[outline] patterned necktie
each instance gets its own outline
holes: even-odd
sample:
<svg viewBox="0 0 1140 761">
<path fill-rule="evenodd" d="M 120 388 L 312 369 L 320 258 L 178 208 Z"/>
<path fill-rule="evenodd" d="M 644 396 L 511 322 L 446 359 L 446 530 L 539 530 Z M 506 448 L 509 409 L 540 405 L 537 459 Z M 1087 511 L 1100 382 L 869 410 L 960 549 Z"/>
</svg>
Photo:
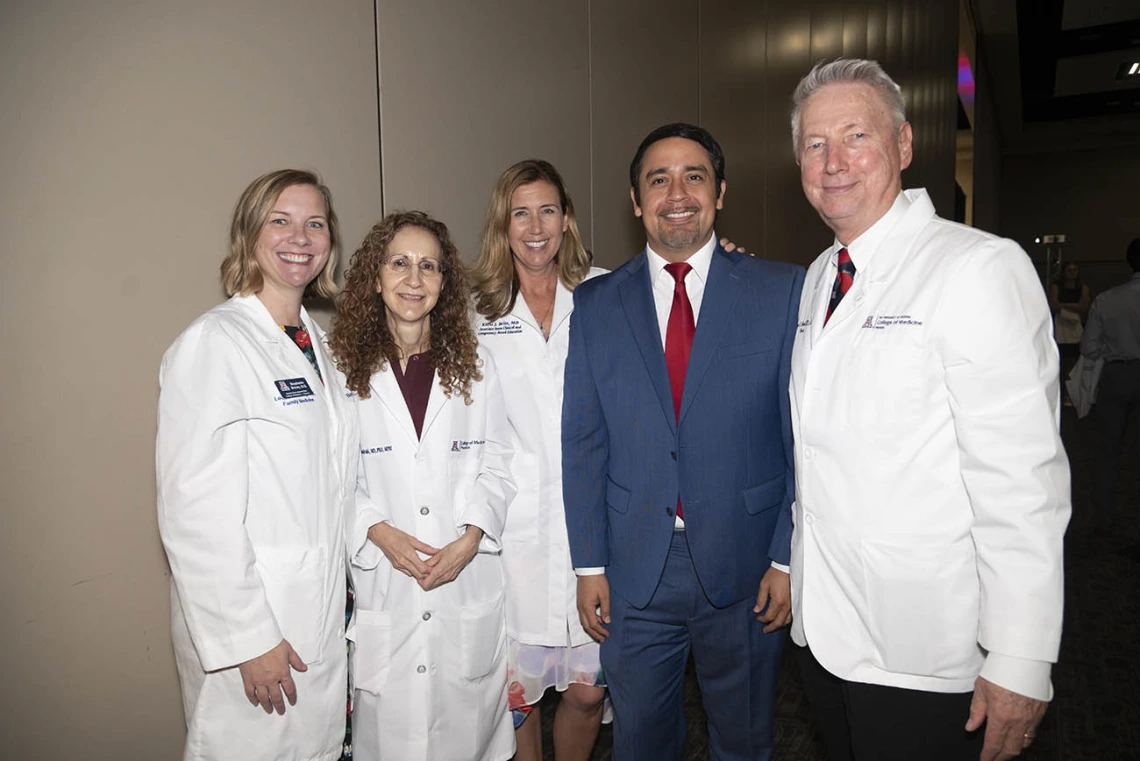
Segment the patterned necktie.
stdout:
<svg viewBox="0 0 1140 761">
<path fill-rule="evenodd" d="M 825 319 L 825 325 L 838 305 L 851 287 L 856 273 L 856 268 L 849 255 L 848 250 L 844 247 L 838 253 L 838 264 L 836 278 L 833 286 Z"/>
<path fill-rule="evenodd" d="M 685 277 L 692 268 L 686 261 L 666 264 L 665 270 L 675 279 L 675 284 L 671 309 L 667 325 L 665 348 L 665 355 L 672 393 L 675 415 L 678 422 L 686 373 L 695 329 L 695 320 L 685 285 Z M 677 517 L 683 518 L 682 505 L 678 494 Z"/>
</svg>

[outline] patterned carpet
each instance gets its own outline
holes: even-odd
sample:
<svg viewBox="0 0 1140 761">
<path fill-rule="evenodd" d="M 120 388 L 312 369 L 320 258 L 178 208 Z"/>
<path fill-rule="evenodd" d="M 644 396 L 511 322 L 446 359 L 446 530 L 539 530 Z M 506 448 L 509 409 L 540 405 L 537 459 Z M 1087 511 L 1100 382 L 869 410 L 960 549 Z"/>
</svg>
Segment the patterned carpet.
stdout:
<svg viewBox="0 0 1140 761">
<path fill-rule="evenodd" d="M 1021 756 L 1028 761 L 1129 761 L 1140 758 L 1140 537 L 1138 514 L 1140 510 L 1140 454 L 1136 450 L 1136 431 L 1131 434 L 1119 485 L 1117 528 L 1110 537 L 1093 535 L 1088 514 L 1091 503 L 1092 427 L 1089 419 L 1078 420 L 1070 407 L 1063 410 L 1062 433 L 1073 469 L 1074 515 L 1066 542 L 1066 596 L 1065 627 L 1059 664 L 1054 669 L 1055 696 L 1033 746 Z M 786 657 L 778 680 L 775 725 L 775 760 L 780 761 L 825 761 L 822 746 L 813 727 L 811 709 L 802 690 L 793 658 Z M 684 761 L 707 761 L 707 730 L 698 688 L 691 667 L 686 684 L 686 714 L 689 726 Z M 552 691 L 544 700 L 544 759 L 553 760 L 549 729 L 558 695 Z M 603 727 L 591 761 L 610 761 L 612 737 L 609 726 Z"/>
</svg>

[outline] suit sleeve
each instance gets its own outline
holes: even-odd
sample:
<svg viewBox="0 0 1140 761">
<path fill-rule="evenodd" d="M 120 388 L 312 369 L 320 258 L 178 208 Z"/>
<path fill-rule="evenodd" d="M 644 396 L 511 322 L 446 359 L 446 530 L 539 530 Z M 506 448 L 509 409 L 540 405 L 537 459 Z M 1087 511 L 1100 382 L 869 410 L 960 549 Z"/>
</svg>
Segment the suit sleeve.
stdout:
<svg viewBox="0 0 1140 761">
<path fill-rule="evenodd" d="M 1080 353 L 1091 360 L 1102 359 L 1105 353 L 1103 320 L 1100 309 L 1101 302 L 1099 298 L 1091 307 L 1086 325 L 1080 343 Z"/>
<path fill-rule="evenodd" d="M 590 364 L 587 333 L 589 304 L 583 305 L 581 285 L 574 295 L 575 308 L 571 316 L 568 357 L 565 368 L 562 425 L 562 454 L 563 496 L 572 563 L 573 568 L 602 567 L 609 565 L 608 526 L 605 498 L 609 446 L 607 429 L 597 388 Z"/>
<path fill-rule="evenodd" d="M 1069 465 L 1059 435 L 1059 371 L 1048 305 L 1028 257 L 1011 241 L 989 241 L 965 256 L 957 271 L 949 273 L 945 296 L 937 317 L 945 377 L 958 444 L 961 473 L 974 515 L 972 533 L 976 550 L 980 598 L 979 644 L 992 655 L 1041 663 L 1047 674 L 1047 664 L 1057 660 L 1061 630 L 1063 599 L 1062 540 L 1071 510 Z"/>
<path fill-rule="evenodd" d="M 210 671 L 234 666 L 270 651 L 283 637 L 266 596 L 244 521 L 249 483 L 248 424 L 251 415 L 242 390 L 254 380 L 237 344 L 206 322 L 190 327 L 169 350 L 161 365 L 156 454 L 159 529 L 190 635 L 205 670 Z"/>
<path fill-rule="evenodd" d="M 483 530 L 479 551 L 493 553 L 501 551 L 501 534 L 505 523 L 508 506 L 516 494 L 516 487 L 510 473 L 510 465 L 512 457 L 511 432 L 499 377 L 493 361 L 489 355 L 482 354 L 484 379 L 483 389 L 486 396 L 486 423 L 484 447 L 480 473 L 457 517 L 457 529 L 470 524 Z"/>
<path fill-rule="evenodd" d="M 785 567 L 790 564 L 792 529 L 792 508 L 795 497 L 794 453 L 789 386 L 790 381 L 792 352 L 797 331 L 799 307 L 804 280 L 804 269 L 796 267 L 792 280 L 785 319 L 784 334 L 780 358 L 779 379 L 779 394 L 782 434 L 785 459 L 785 483 L 786 491 L 768 552 L 770 560 Z"/>
</svg>

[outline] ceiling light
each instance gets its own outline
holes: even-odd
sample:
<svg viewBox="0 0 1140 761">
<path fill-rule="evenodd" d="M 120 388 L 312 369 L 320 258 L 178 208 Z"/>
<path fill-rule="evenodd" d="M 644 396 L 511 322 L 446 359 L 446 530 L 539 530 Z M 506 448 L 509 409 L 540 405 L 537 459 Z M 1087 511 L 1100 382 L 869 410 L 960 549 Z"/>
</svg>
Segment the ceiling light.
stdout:
<svg viewBox="0 0 1140 761">
<path fill-rule="evenodd" d="M 1140 76 L 1140 62 L 1126 62 L 1119 64 L 1116 80 L 1122 80 L 1131 77 Z"/>
</svg>

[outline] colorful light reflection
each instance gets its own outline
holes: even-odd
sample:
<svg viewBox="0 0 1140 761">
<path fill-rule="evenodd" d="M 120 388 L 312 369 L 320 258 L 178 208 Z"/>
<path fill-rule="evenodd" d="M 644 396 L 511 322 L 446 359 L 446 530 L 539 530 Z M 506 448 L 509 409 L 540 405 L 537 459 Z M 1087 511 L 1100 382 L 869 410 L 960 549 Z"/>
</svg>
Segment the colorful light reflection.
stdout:
<svg viewBox="0 0 1140 761">
<path fill-rule="evenodd" d="M 975 82 L 971 67 L 968 58 L 964 52 L 960 52 L 958 59 L 958 74 L 957 91 L 959 96 L 964 104 L 973 104 L 975 96 Z"/>
</svg>

